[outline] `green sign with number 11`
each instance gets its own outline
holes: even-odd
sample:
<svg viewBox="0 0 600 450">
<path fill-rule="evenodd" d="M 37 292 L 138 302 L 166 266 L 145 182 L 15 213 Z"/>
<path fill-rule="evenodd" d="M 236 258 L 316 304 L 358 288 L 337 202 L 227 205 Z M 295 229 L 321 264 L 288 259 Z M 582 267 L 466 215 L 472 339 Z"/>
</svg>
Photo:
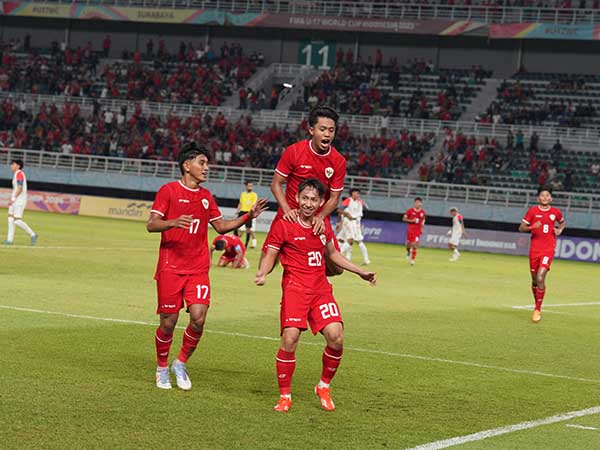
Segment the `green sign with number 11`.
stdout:
<svg viewBox="0 0 600 450">
<path fill-rule="evenodd" d="M 336 47 L 335 43 L 320 41 L 305 41 L 300 43 L 298 53 L 298 63 L 303 65 L 312 66 L 320 70 L 329 70 L 335 65 L 335 55 Z"/>
</svg>

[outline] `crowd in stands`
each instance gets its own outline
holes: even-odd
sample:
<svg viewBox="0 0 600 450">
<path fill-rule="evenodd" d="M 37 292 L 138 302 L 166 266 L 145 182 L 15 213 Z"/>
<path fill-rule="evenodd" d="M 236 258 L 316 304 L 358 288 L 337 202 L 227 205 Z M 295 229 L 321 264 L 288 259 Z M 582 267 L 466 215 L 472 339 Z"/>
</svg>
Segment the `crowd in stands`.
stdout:
<svg viewBox="0 0 600 450">
<path fill-rule="evenodd" d="M 433 181 L 451 183 L 508 187 L 533 188 L 540 186 L 550 186 L 557 191 L 600 191 L 600 154 L 586 151 L 572 151 L 565 149 L 558 139 L 551 148 L 542 148 L 539 137 L 534 131 L 527 142 L 521 130 L 514 134 L 509 131 L 504 142 L 494 138 L 478 138 L 446 130 L 442 152 L 419 166 L 419 176 L 422 181 Z"/>
<path fill-rule="evenodd" d="M 212 160 L 218 164 L 263 168 L 275 166 L 286 146 L 308 136 L 308 124 L 305 119 L 296 129 L 270 127 L 263 130 L 253 126 L 251 115 L 243 116 L 238 122 L 231 122 L 220 113 L 213 115 L 199 113 L 192 117 L 169 116 L 165 118 L 144 115 L 139 105 L 133 112 L 123 108 L 116 112 L 108 110 L 97 110 L 94 114 L 81 110 L 78 105 L 67 103 L 60 107 L 43 104 L 33 114 L 24 103 L 18 105 L 6 100 L 0 106 L 0 147 L 24 148 L 69 154 L 95 155 L 175 161 L 183 143 L 192 140 L 203 143 L 211 152 Z M 385 137 L 369 137 L 352 134 L 347 123 L 341 123 L 335 144 L 339 151 L 348 159 L 348 172 L 364 176 L 385 177 L 406 173 L 432 145 L 434 136 L 430 135 L 421 136 L 404 130 Z"/>
<path fill-rule="evenodd" d="M 600 105 L 600 84 L 596 85 L 600 80 L 595 78 L 589 79 L 582 75 L 558 75 L 541 80 L 527 78 L 524 73 L 509 80 L 504 80 L 499 87 L 496 100 L 492 102 L 485 112 L 478 117 L 478 122 L 495 124 L 556 125 L 574 127 L 586 126 L 597 116 Z"/>
<path fill-rule="evenodd" d="M 90 41 L 83 47 L 71 48 L 64 43 L 53 42 L 48 52 L 41 53 L 30 47 L 30 38 L 25 40 L 26 45 L 17 40 L 1 45 L 0 90 L 28 93 L 154 101 L 217 106 L 223 103 L 224 99 L 242 86 L 264 60 L 257 53 L 249 57 L 244 56 L 242 47 L 238 44 L 223 44 L 218 55 L 207 45 L 195 46 L 191 43 L 181 42 L 177 52 L 169 53 L 163 39 L 159 40 L 156 52 L 152 40 L 147 41 L 145 55 L 138 50 L 131 53 L 125 52 L 123 60 L 109 62 L 100 67 L 99 56 L 109 55 L 111 44 L 109 35 L 102 42 L 102 52 L 95 51 Z"/>
<path fill-rule="evenodd" d="M 402 66 L 397 58 L 391 58 L 385 66 L 382 52 L 378 49 L 373 59 L 370 55 L 365 61 L 360 57 L 355 61 L 352 49 L 343 50 L 339 48 L 336 54 L 336 64 L 331 70 L 323 72 L 317 82 L 305 84 L 303 99 L 293 108 L 302 110 L 320 103 L 329 103 L 342 113 L 348 114 L 393 116 L 422 119 L 457 120 L 463 110 L 463 105 L 473 98 L 479 85 L 484 84 L 484 78 L 492 75 L 480 66 L 475 66 L 468 70 L 437 69 L 431 60 L 419 59 L 410 60 Z"/>
</svg>

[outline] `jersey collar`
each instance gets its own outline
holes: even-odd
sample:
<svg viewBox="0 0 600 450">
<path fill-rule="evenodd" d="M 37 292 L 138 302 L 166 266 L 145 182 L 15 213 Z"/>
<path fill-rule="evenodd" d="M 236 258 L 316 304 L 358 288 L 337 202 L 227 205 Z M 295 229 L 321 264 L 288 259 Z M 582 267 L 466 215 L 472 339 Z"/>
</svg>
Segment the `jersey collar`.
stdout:
<svg viewBox="0 0 600 450">
<path fill-rule="evenodd" d="M 543 209 L 540 205 L 538 205 L 538 209 L 543 212 L 547 212 L 551 210 L 552 206 L 550 204 L 547 209 Z"/>
<path fill-rule="evenodd" d="M 304 224 L 301 220 L 299 215 L 298 214 L 297 220 L 298 224 L 302 227 L 306 229 L 309 229 L 313 227 L 309 226 L 308 226 Z"/>
<path fill-rule="evenodd" d="M 182 180 L 178 180 L 178 183 L 185 189 L 189 191 L 196 192 L 200 190 L 200 188 L 192 189 L 184 185 L 181 181 Z"/>
<path fill-rule="evenodd" d="M 329 146 L 329 150 L 325 153 L 323 154 L 316 152 L 312 145 L 312 140 L 309 140 L 309 147 L 312 152 L 316 155 L 320 157 L 328 156 L 331 152 L 331 143 Z"/>
</svg>

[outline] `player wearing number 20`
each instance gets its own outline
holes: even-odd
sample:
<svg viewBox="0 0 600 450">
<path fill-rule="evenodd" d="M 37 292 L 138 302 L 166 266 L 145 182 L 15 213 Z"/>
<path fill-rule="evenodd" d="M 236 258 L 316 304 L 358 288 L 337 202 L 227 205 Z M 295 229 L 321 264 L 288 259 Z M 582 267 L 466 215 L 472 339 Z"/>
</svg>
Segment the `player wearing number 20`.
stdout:
<svg viewBox="0 0 600 450">
<path fill-rule="evenodd" d="M 160 316 L 160 325 L 156 331 L 155 340 L 157 355 L 156 386 L 163 389 L 170 389 L 171 385 L 168 364 L 168 355 L 179 314 L 185 303 L 190 315 L 190 321 L 184 333 L 181 351 L 172 366 L 179 389 L 190 390 L 191 384 L 186 368 L 187 361 L 194 351 L 201 337 L 210 301 L 210 285 L 209 278 L 210 258 L 207 239 L 209 222 L 218 233 L 223 234 L 238 228 L 259 215 L 266 209 L 266 199 L 260 199 L 245 216 L 232 220 L 224 220 L 211 193 L 198 185 L 206 180 L 208 172 L 208 151 L 191 143 L 184 146 L 179 157 L 179 164 L 182 174 L 181 179 L 162 186 L 156 196 L 147 225 L 148 232 L 161 232 L 159 257 L 155 277 L 157 282 L 158 304 L 157 312 Z"/>
<path fill-rule="evenodd" d="M 522 220 L 518 231 L 531 233 L 531 239 L 529 256 L 530 260 L 530 268 L 532 279 L 532 291 L 535 302 L 535 306 L 532 318 L 533 323 L 538 323 L 541 319 L 541 308 L 546 291 L 545 278 L 549 270 L 554 256 L 556 244 L 556 237 L 560 235 L 566 226 L 561 211 L 557 208 L 551 206 L 552 198 L 551 192 L 548 188 L 540 187 L 538 191 L 538 205 L 529 209 Z M 560 224 L 557 228 L 556 223 Z"/>
<path fill-rule="evenodd" d="M 341 315 L 326 275 L 325 257 L 329 257 L 332 262 L 341 268 L 354 273 L 372 284 L 376 281 L 376 273 L 364 271 L 342 256 L 336 249 L 334 243 L 334 235 L 329 221 L 325 221 L 325 232 L 315 235 L 313 231 L 313 217 L 324 203 L 327 189 L 322 182 L 314 178 L 310 178 L 299 183 L 296 201 L 298 205 L 295 221 L 278 220 L 274 222 L 266 239 L 266 253 L 260 264 L 255 281 L 258 286 L 263 285 L 278 256 L 283 267 L 281 308 L 280 315 L 281 343 L 276 358 L 276 365 L 280 394 L 280 398 L 274 410 L 287 413 L 291 406 L 291 382 L 296 363 L 295 351 L 302 331 L 306 330 L 310 324 L 313 334 L 322 333 L 327 343 L 322 356 L 323 367 L 320 380 L 315 390 L 324 409 L 333 411 L 334 405 L 331 399 L 329 385 L 341 361 L 343 348 L 343 327 Z"/>
</svg>

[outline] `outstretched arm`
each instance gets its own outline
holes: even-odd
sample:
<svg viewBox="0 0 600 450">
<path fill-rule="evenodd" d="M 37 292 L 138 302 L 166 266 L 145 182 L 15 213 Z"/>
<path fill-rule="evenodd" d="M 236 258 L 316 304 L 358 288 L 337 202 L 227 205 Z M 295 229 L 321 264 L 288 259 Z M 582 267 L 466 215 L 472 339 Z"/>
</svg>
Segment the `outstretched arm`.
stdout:
<svg viewBox="0 0 600 450">
<path fill-rule="evenodd" d="M 211 224 L 216 231 L 220 234 L 224 234 L 235 229 L 239 228 L 249 220 L 257 217 L 263 212 L 268 209 L 268 205 L 267 200 L 263 198 L 259 200 L 255 203 L 250 211 L 242 216 L 234 219 L 229 220 L 219 219 L 211 222 Z"/>
<path fill-rule="evenodd" d="M 258 271 L 255 277 L 255 285 L 261 286 L 265 284 L 266 280 L 266 276 L 270 273 L 274 266 L 279 252 L 275 249 L 271 247 L 267 247 L 267 250 L 260 262 L 260 266 Z"/>
<path fill-rule="evenodd" d="M 368 272 L 363 270 L 344 257 L 340 252 L 338 252 L 333 243 L 334 242 L 329 241 L 326 247 L 326 253 L 330 260 L 336 265 L 341 268 L 356 274 L 362 278 L 363 280 L 367 281 L 372 285 L 376 285 L 376 273 L 372 272 Z"/>
</svg>

